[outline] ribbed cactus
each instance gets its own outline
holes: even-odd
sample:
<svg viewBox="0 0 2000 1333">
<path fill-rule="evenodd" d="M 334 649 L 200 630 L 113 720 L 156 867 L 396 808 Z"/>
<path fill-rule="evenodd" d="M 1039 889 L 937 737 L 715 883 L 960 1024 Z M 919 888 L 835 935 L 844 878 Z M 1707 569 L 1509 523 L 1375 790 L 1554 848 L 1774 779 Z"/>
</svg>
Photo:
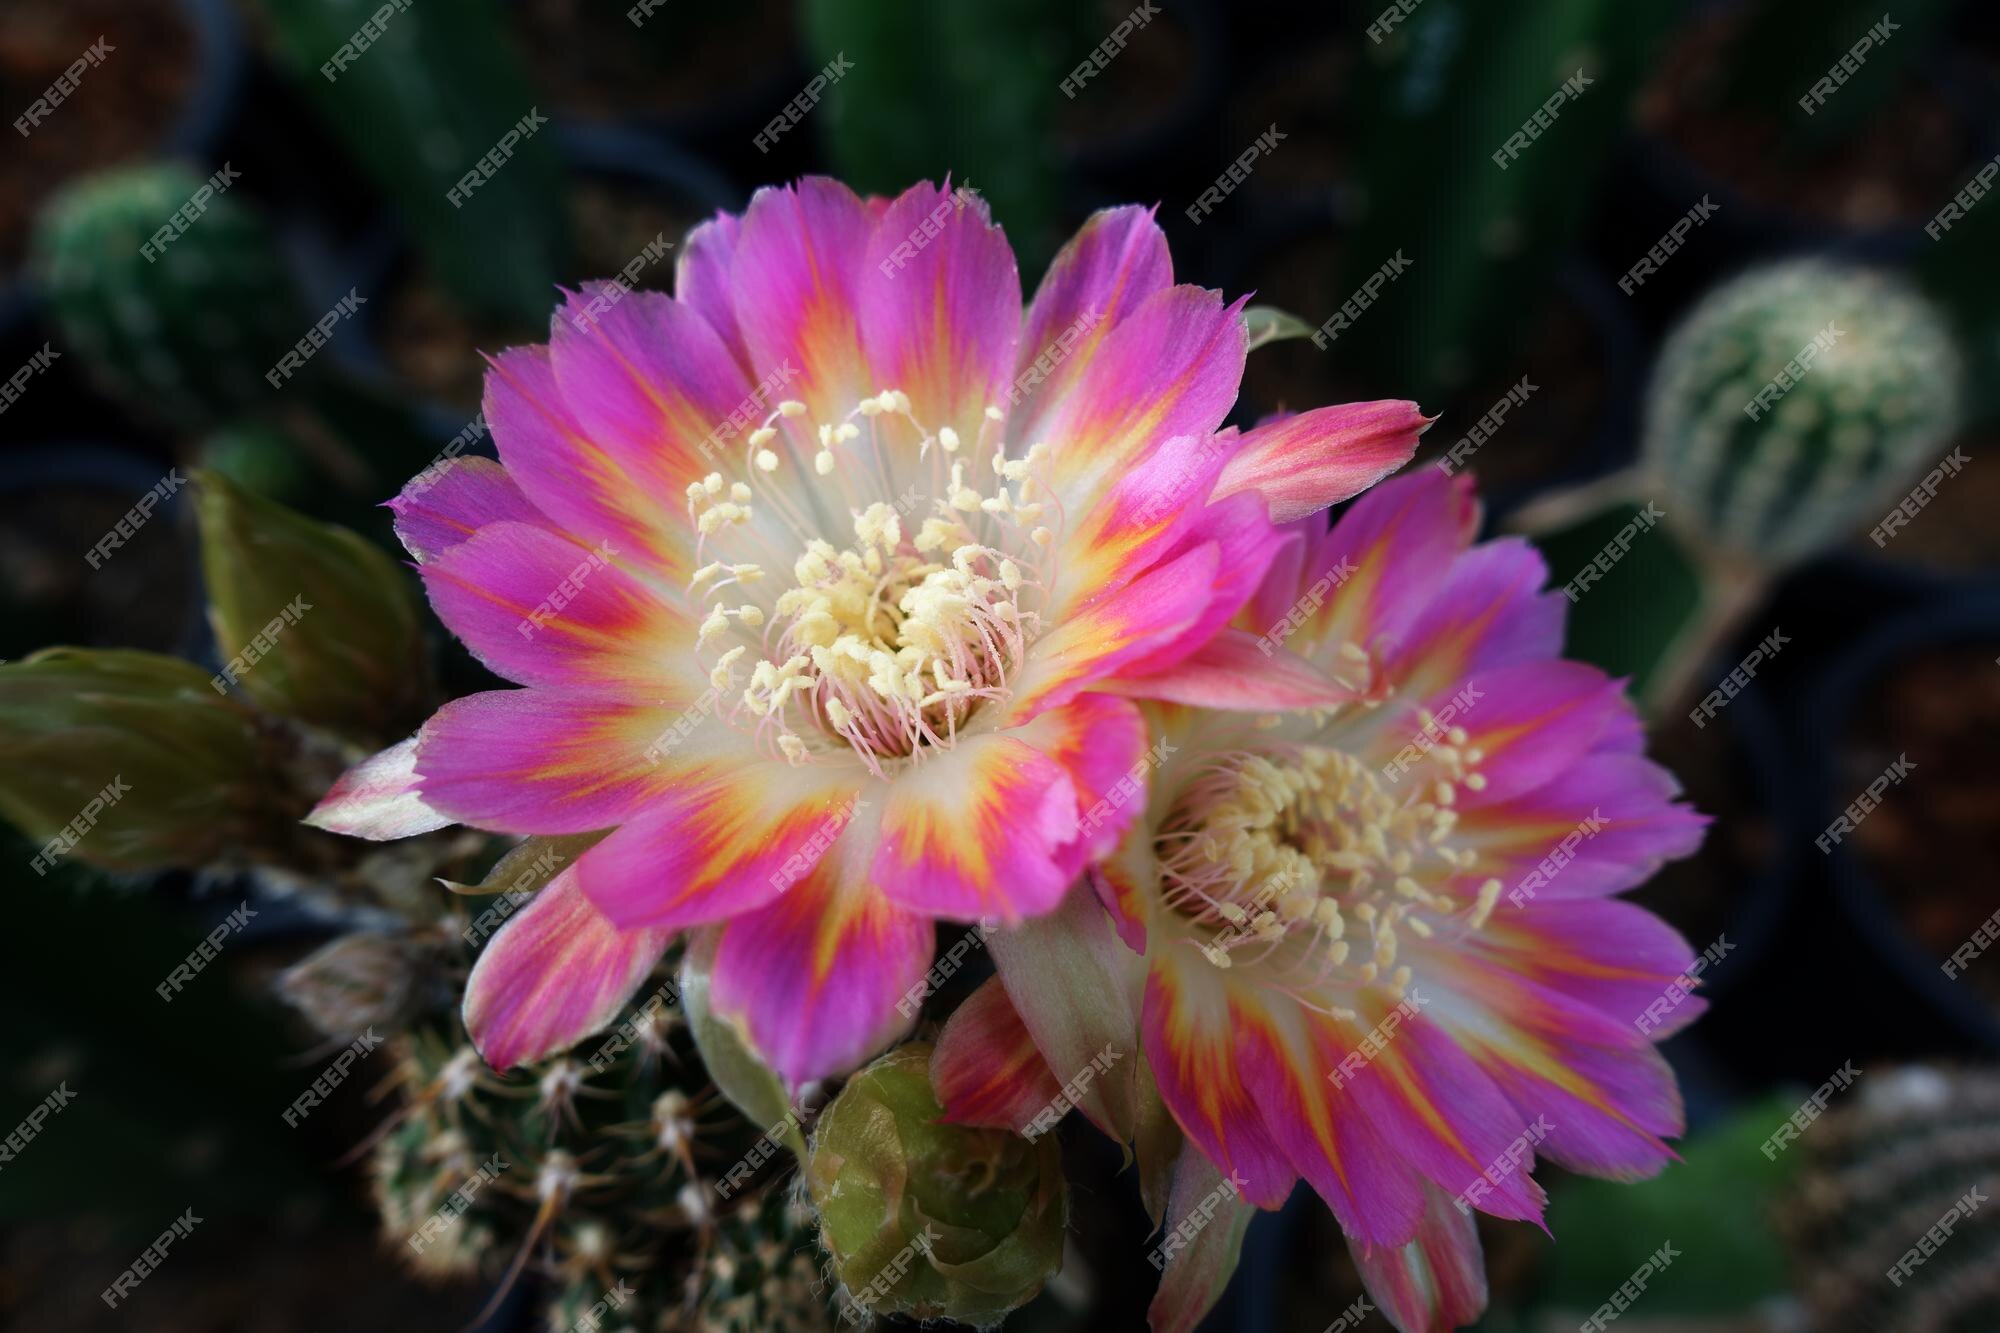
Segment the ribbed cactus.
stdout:
<svg viewBox="0 0 2000 1333">
<path fill-rule="evenodd" d="M 38 224 L 34 262 L 45 283 L 65 350 L 75 350 L 104 387 L 136 411 L 180 423 L 213 421 L 266 399 L 275 392 L 263 377 L 308 328 L 309 318 L 267 222 L 250 202 L 177 165 L 155 164 L 103 172 L 74 184 L 51 203 Z"/>
<path fill-rule="evenodd" d="M 1963 1203 L 1974 1188 L 1982 1199 L 2000 1189 L 2000 1071 L 1916 1066 L 1874 1074 L 1857 1089 L 1851 1104 L 1832 1110 L 1799 1141 L 1810 1158 L 1786 1204 L 1783 1229 L 1816 1329 L 1921 1333 L 2000 1328 L 2000 1210 L 1985 1202 Z"/>
<path fill-rule="evenodd" d="M 267 0 L 258 6 L 284 71 L 357 163 L 393 202 L 428 263 L 462 305 L 477 312 L 521 320 L 530 328 L 546 319 L 550 291 L 568 256 L 567 219 L 555 136 L 504 30 L 505 10 L 485 0 L 398 0 L 378 8 L 329 0 Z"/>
<path fill-rule="evenodd" d="M 830 1330 L 836 1322 L 822 1294 L 807 1219 L 781 1188 L 722 1199 L 716 1181 L 758 1141 L 758 1134 L 707 1084 L 662 970 L 612 1028 L 569 1053 L 497 1077 L 482 1063 L 455 1020 L 419 1029 L 392 1041 L 404 1104 L 375 1150 L 372 1182 L 386 1241 L 416 1272 L 509 1281 L 515 1268 L 532 1268 L 547 1282 L 546 1322 L 551 1330 L 570 1330 L 594 1312 L 599 1326 L 661 1332 L 686 1329 Z"/>
<path fill-rule="evenodd" d="M 1755 269 L 1709 294 L 1667 339 L 1646 404 L 1644 462 L 1665 489 L 1664 509 L 1688 532 L 1764 564 L 1802 559 L 1893 504 L 1918 470 L 1939 455 L 1959 420 L 1960 359 L 1947 323 L 1929 301 L 1891 274 L 1809 258 Z"/>
</svg>

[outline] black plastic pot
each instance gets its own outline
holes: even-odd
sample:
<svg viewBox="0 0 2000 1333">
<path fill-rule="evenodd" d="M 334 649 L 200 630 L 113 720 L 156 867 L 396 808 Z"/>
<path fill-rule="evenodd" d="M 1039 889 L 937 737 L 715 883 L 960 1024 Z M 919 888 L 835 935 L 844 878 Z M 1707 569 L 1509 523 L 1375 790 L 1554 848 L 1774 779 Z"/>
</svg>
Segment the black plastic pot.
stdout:
<svg viewBox="0 0 2000 1333">
<path fill-rule="evenodd" d="M 1898 664 L 1922 652 L 1983 639 L 2000 644 L 2000 588 L 1988 581 L 1941 585 L 1935 598 L 1879 625 L 1839 658 L 1809 697 L 1808 715 L 1817 721 L 1820 749 L 1807 763 L 1815 804 L 1813 838 L 1827 828 L 1857 794 L 1840 786 L 1853 777 L 1838 762 L 1837 749 L 1866 697 Z M 1982 996 L 1962 975 L 1954 979 L 1942 971 L 1947 957 L 1935 957 L 1910 934 L 1849 837 L 1832 844 L 1827 866 L 1847 918 L 1890 972 L 1926 1002 L 1934 1014 L 1967 1040 L 2000 1054 L 2000 1002 Z M 1973 960 L 1970 966 L 2000 967 L 2000 956 Z M 1922 785 L 1921 757 L 1907 782 Z"/>
<path fill-rule="evenodd" d="M 192 658 L 201 656 L 208 642 L 196 547 L 184 516 L 186 487 L 165 497 L 124 547 L 108 549 L 94 572 L 85 558 L 101 534 L 66 531 L 75 549 L 49 551 L 59 576 L 74 575 L 73 589 L 58 588 L 42 602 L 27 601 L 22 570 L 0 570 L 0 601 L 10 628 L 6 643 L 20 653 L 55 643 L 138 646 Z M 169 464 L 119 446 L 95 441 L 63 441 L 0 452 L 0 504 L 24 499 L 45 512 L 62 494 L 100 495 L 110 502 L 103 512 L 113 522 L 168 476 Z M 179 597 L 181 607 L 166 606 L 167 620 L 136 636 L 126 616 L 136 610 L 154 610 L 165 597 Z M 94 597 L 107 569 L 125 577 L 139 575 L 144 583 L 123 599 Z M 32 542 L 25 525 L 8 524 L 8 537 Z"/>
<path fill-rule="evenodd" d="M 705 214 L 742 204 L 741 198 L 723 174 L 663 136 L 638 126 L 557 120 L 554 127 L 570 176 L 638 183 L 692 206 Z M 326 280 L 329 302 L 353 286 L 366 294 L 390 290 L 414 256 L 407 238 L 391 219 L 383 218 Z M 366 307 L 353 337 L 336 337 L 329 347 L 339 364 L 369 382 L 390 388 L 395 383 L 380 344 L 379 306 Z M 442 448 L 465 431 L 471 414 L 443 401 L 415 402 L 414 409 Z M 653 286 L 662 285 L 657 271 L 647 279 Z M 551 312 L 560 297 L 550 292 Z M 685 238 L 673 237 L 676 247 Z"/>
<path fill-rule="evenodd" d="M 158 147 L 159 154 L 207 163 L 212 149 L 228 130 L 235 116 L 247 65 L 247 55 L 239 16 L 232 0 L 178 0 L 195 38 L 197 71 L 188 98 Z M 0 344 L 6 341 L 38 312 L 42 296 L 27 273 L 15 273 L 0 281 Z"/>
</svg>

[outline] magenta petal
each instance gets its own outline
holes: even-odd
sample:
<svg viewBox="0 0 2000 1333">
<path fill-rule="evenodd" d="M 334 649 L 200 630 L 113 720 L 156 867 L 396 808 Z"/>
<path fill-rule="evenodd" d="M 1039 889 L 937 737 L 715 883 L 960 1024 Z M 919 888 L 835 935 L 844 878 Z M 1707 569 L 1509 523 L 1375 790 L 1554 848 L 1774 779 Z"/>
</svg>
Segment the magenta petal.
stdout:
<svg viewBox="0 0 2000 1333">
<path fill-rule="evenodd" d="M 558 1052 L 610 1023 L 662 957 L 673 933 L 659 930 L 620 931 L 592 906 L 578 888 L 574 867 L 560 873 L 500 929 L 479 957 L 467 981 L 462 1017 L 469 1036 L 489 1064 L 501 1071 Z"/>
<path fill-rule="evenodd" d="M 933 432 L 949 425 L 966 441 L 979 439 L 986 406 L 1005 402 L 1021 320 L 1020 284 L 1014 257 L 1002 231 L 991 222 L 985 203 L 969 193 L 920 182 L 893 201 L 878 222 L 859 280 L 861 338 L 875 382 L 907 393 L 914 416 Z"/>
<path fill-rule="evenodd" d="M 1328 651 L 1347 642 L 1365 646 L 1398 643 L 1442 587 L 1456 557 L 1471 542 L 1479 517 L 1468 479 L 1446 479 L 1436 469 L 1425 468 L 1380 484 L 1357 499 L 1341 516 L 1328 539 L 1308 556 L 1298 587 L 1285 589 L 1281 604 L 1288 609 L 1324 579 L 1332 585 L 1299 634 L 1295 649 L 1305 653 L 1310 645 L 1325 643 Z"/>
<path fill-rule="evenodd" d="M 746 754 L 728 762 L 698 769 L 663 791 L 582 858 L 578 868 L 580 883 L 596 904 L 621 926 L 686 926 L 718 920 L 764 906 L 800 880 L 830 847 L 841 841 L 868 840 L 873 828 L 854 782 L 833 780 Z"/>
<path fill-rule="evenodd" d="M 1324 407 L 1263 424 L 1247 433 L 1215 488 L 1214 499 L 1250 490 L 1266 498 L 1273 522 L 1287 523 L 1357 495 L 1404 465 L 1414 453 L 1420 433 L 1431 423 L 1411 401 L 1386 400 Z"/>
<path fill-rule="evenodd" d="M 1011 922 L 1047 911 L 1060 902 L 1068 881 L 1057 855 L 1078 833 L 1076 794 L 1067 774 L 1056 760 L 1009 734 L 989 733 L 960 739 L 954 748 L 932 754 L 920 768 L 904 774 L 889 788 L 870 876 L 886 898 L 907 910 L 961 920 L 996 918 Z"/>
<path fill-rule="evenodd" d="M 776 397 L 760 402 L 735 357 L 707 321 L 689 306 L 656 292 L 624 292 L 612 283 L 574 295 L 553 322 L 550 353 L 555 379 L 584 436 L 638 492 L 675 509 L 678 528 L 688 527 L 683 508 L 686 485 L 741 456 L 747 435 L 776 407 Z M 600 296 L 617 298 L 606 307 Z"/>
<path fill-rule="evenodd" d="M 1233 620 L 1254 595 L 1274 558 L 1296 541 L 1289 531 L 1272 526 L 1261 512 L 1261 501 L 1253 496 L 1240 496 L 1210 504 L 1198 512 L 1177 550 L 1190 550 L 1211 542 L 1217 553 L 1217 569 L 1208 603 L 1185 629 L 1165 639 L 1123 669 L 1125 675 L 1138 676 L 1166 670 L 1206 643 Z"/>
<path fill-rule="evenodd" d="M 1546 565 L 1537 551 L 1521 538 L 1504 538 L 1483 543 L 1458 555 L 1438 591 L 1389 656 L 1387 669 L 1398 690 L 1419 698 L 1442 692 L 1469 676 L 1519 663 L 1557 659 L 1562 649 L 1566 603 L 1559 593 L 1541 591 L 1547 577 Z"/>
<path fill-rule="evenodd" d="M 1369 1295 L 1398 1333 L 1447 1333 L 1475 1322 L 1485 1309 L 1489 1294 L 1476 1222 L 1434 1186 L 1426 1190 L 1426 1208 L 1416 1238 L 1403 1247 L 1368 1246 L 1349 1241 L 1349 1249 Z"/>
<path fill-rule="evenodd" d="M 825 177 L 808 177 L 789 187 L 759 189 L 745 211 L 736 244 L 732 281 L 738 325 L 759 381 L 788 368 L 798 376 L 783 393 L 807 403 L 814 421 L 838 421 L 864 396 L 884 386 L 870 384 L 858 328 L 859 285 L 874 224 L 861 200 L 847 186 Z"/>
<path fill-rule="evenodd" d="M 625 558 L 650 557 L 664 578 L 677 579 L 692 571 L 685 561 L 693 546 L 681 498 L 644 491 L 631 483 L 616 460 L 588 438 L 557 384 L 548 346 L 515 347 L 491 359 L 485 382 L 484 412 L 502 463 L 521 490 L 555 527 L 589 547 L 608 540 L 625 552 Z"/>
<path fill-rule="evenodd" d="M 751 370 L 748 349 L 744 346 L 736 316 L 732 283 L 735 254 L 740 234 L 740 218 L 730 213 L 720 213 L 690 230 L 676 259 L 675 297 L 703 317 L 747 373 Z"/>
<path fill-rule="evenodd" d="M 1167 242 L 1149 209 L 1131 205 L 1094 213 L 1051 263 L 1033 299 L 1019 343 L 1020 399 L 1009 420 L 1016 437 L 1032 441 L 1045 438 L 1042 421 L 1052 404 L 1060 402 L 1106 336 L 1147 298 L 1172 286 L 1172 266 Z"/>
<path fill-rule="evenodd" d="M 395 515 L 394 526 L 397 536 L 419 564 L 466 540 L 484 526 L 500 522 L 517 522 L 548 526 L 548 520 L 525 496 L 500 464 L 481 457 L 457 457 L 441 461 L 412 480 L 389 505 Z"/>
<path fill-rule="evenodd" d="M 1484 752 L 1476 767 L 1485 782 L 1477 789 L 1461 785 L 1458 802 L 1462 811 L 1509 800 L 1559 776 L 1587 755 L 1612 718 L 1630 708 L 1620 684 L 1593 666 L 1574 660 L 1524 662 L 1479 674 L 1456 688 L 1446 686 L 1424 701 L 1435 714 L 1456 703 L 1450 726 L 1464 728 L 1470 747 Z M 1414 739 L 1423 731 L 1413 711 L 1385 712 L 1381 749 L 1386 760 L 1392 751 L 1406 764 L 1428 745 Z"/>
<path fill-rule="evenodd" d="M 1508 887 L 1507 901 L 1561 900 L 1613 894 L 1646 881 L 1666 862 L 1694 853 L 1710 820 L 1678 801 L 1679 784 L 1667 770 L 1635 755 L 1599 752 L 1579 759 L 1550 781 L 1510 801 L 1465 809 L 1459 827 L 1459 839 L 1474 848 Z"/>
<path fill-rule="evenodd" d="M 1519 911 L 1500 910 L 1473 944 L 1505 956 L 1508 966 L 1633 1028 L 1656 1042 L 1692 1021 L 1707 1005 L 1692 994 L 1697 981 L 1689 975 L 1697 957 L 1679 932 L 1643 908 L 1618 899 L 1536 902 Z"/>
<path fill-rule="evenodd" d="M 931 921 L 896 907 L 866 881 L 859 849 L 835 848 L 804 878 L 764 908 L 731 918 L 722 925 L 712 978 L 712 1001 L 716 1011 L 744 1026 L 757 1052 L 791 1087 L 852 1070 L 908 1030 L 918 1010 L 898 1004 L 920 981 L 931 962 L 935 933 Z"/>
<path fill-rule="evenodd" d="M 612 542 L 586 549 L 539 525 L 506 522 L 487 525 L 470 538 L 434 556 L 420 569 L 435 612 L 481 661 L 498 674 L 522 684 L 602 690 L 649 698 L 679 692 L 668 666 L 692 663 L 693 628 L 684 611 L 618 566 L 626 551 Z"/>
<path fill-rule="evenodd" d="M 1014 719 L 1023 722 L 1049 708 L 1058 706 L 1157 650 L 1179 641 L 1215 601 L 1221 554 L 1217 543 L 1207 543 L 1186 552 L 1129 584 L 1072 612 L 1032 643 L 1027 666 L 1016 685 Z"/>
<path fill-rule="evenodd" d="M 426 803 L 419 791 L 415 765 L 418 738 L 413 736 L 359 763 L 341 776 L 303 821 L 328 831 L 372 840 L 388 840 L 412 836 L 449 826 L 454 819 Z"/>
<path fill-rule="evenodd" d="M 1063 706 L 1045 711 L 1013 734 L 1063 767 L 1076 794 L 1079 816 L 1078 835 L 1057 851 L 1057 863 L 1065 882 L 1075 877 L 1085 865 L 1110 852 L 1144 808 L 1148 774 L 1154 762 L 1147 753 L 1151 740 L 1144 717 L 1133 702 L 1099 693 L 1085 693 Z"/>
<path fill-rule="evenodd" d="M 686 709 L 640 705 L 571 691 L 497 690 L 463 697 L 443 706 L 418 733 L 415 766 L 426 805 L 472 826 L 516 834 L 585 833 L 617 825 L 647 805 L 677 776 L 679 766 L 663 761 L 660 738 L 672 736 Z"/>
<path fill-rule="evenodd" d="M 1139 304 L 1089 355 L 1067 389 L 1033 425 L 1010 423 L 1010 438 L 1049 443 L 1054 484 L 1071 512 L 1081 512 L 1156 448 L 1178 436 L 1204 438 L 1214 433 L 1235 401 L 1245 359 L 1246 336 L 1237 304 L 1225 304 L 1217 293 L 1189 286 L 1164 288 Z"/>
<path fill-rule="evenodd" d="M 1296 655 L 1246 631 L 1225 628 L 1189 656 L 1160 672 L 1125 677 L 1106 686 L 1125 694 L 1198 707 L 1253 711 L 1334 708 L 1354 700 L 1355 692 Z"/>
</svg>

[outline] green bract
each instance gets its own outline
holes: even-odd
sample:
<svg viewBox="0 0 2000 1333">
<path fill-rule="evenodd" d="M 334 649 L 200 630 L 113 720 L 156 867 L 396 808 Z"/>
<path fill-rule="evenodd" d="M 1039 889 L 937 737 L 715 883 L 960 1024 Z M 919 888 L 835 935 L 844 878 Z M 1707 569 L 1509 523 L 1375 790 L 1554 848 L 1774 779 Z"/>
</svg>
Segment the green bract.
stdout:
<svg viewBox="0 0 2000 1333">
<path fill-rule="evenodd" d="M 1067 1202 L 1058 1146 L 1052 1135 L 1031 1141 L 1008 1131 L 946 1124 L 929 1079 L 930 1044 L 913 1042 L 890 1053 L 854 1077 L 819 1118 L 805 1176 L 821 1220 L 821 1240 L 842 1287 L 840 1305 L 850 1313 L 897 1314 L 989 1325 L 1033 1297 L 1061 1265 Z"/>
</svg>

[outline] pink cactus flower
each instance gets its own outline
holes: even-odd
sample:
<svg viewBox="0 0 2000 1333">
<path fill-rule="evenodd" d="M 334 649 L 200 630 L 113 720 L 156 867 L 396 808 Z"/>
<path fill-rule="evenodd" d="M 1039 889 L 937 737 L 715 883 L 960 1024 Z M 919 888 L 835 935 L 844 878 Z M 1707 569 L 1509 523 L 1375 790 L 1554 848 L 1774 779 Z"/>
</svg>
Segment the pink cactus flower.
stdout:
<svg viewBox="0 0 2000 1333">
<path fill-rule="evenodd" d="M 324 828 L 386 838 L 453 823 L 514 835 L 605 834 L 505 925 L 477 961 L 465 1002 L 466 1025 L 489 1062 L 503 1068 L 569 1045 L 607 1022 L 680 932 L 701 931 L 714 1005 L 791 1084 L 853 1068 L 908 1025 L 896 1004 L 931 963 L 936 919 L 1020 921 L 1048 911 L 1134 814 L 1084 827 L 1081 820 L 1150 744 L 1134 695 L 1245 703 L 1232 660 L 1204 655 L 1289 539 L 1277 526 L 1358 492 L 1408 460 L 1425 420 L 1407 401 L 1325 408 L 1242 434 L 1225 428 L 1247 353 L 1240 304 L 1173 280 L 1165 239 L 1145 208 L 1098 213 L 1061 252 L 1025 311 L 1012 250 L 973 194 L 922 183 L 893 200 L 863 199 L 830 179 L 806 179 L 696 228 L 681 249 L 675 296 L 590 287 L 555 314 L 549 343 L 493 357 L 484 400 L 500 463 L 464 458 L 414 481 L 393 507 L 439 617 L 489 668 L 520 686 L 452 701 L 410 739 L 351 771 L 312 816 Z M 1303 707 L 1342 696 L 1337 685 L 1305 671 L 1258 682 L 1249 704 Z"/>
<path fill-rule="evenodd" d="M 1561 656 L 1566 602 L 1546 590 L 1543 560 L 1519 538 L 1471 544 L 1478 518 L 1469 481 L 1430 467 L 1370 490 L 1331 529 L 1304 521 L 1225 635 L 1248 670 L 1332 675 L 1351 695 L 1333 708 L 1255 712 L 1144 704 L 1159 758 L 1138 817 L 1091 877 L 1098 891 L 1063 905 L 1061 935 L 1043 928 L 994 947 L 1000 972 L 946 1026 L 932 1070 L 953 1118 L 1021 1128 L 1094 1048 L 1144 1053 L 1073 1100 L 1098 1123 L 1148 1149 L 1141 1106 L 1163 1106 L 1184 1139 L 1175 1196 L 1232 1179 L 1231 1207 L 1277 1207 L 1303 1178 L 1335 1213 L 1377 1304 L 1405 1331 L 1454 1328 L 1478 1317 L 1486 1291 L 1473 1211 L 1539 1223 L 1544 1199 L 1529 1173 L 1538 1155 L 1582 1173 L 1631 1180 L 1660 1170 L 1684 1121 L 1674 1077 L 1653 1046 L 1704 1008 L 1687 993 L 1694 955 L 1672 928 L 1614 896 L 1698 847 L 1707 820 L 1678 802 L 1673 776 L 1644 757 L 1641 725 L 1618 680 Z M 1220 1286 L 1194 1293 L 1169 1265 L 1154 1327 L 1190 1328 Z M 1212 1224 L 1193 1245 L 1224 1244 L 1231 1227 Z M 1213 1283 L 1215 1256 L 1189 1270 Z"/>
</svg>

